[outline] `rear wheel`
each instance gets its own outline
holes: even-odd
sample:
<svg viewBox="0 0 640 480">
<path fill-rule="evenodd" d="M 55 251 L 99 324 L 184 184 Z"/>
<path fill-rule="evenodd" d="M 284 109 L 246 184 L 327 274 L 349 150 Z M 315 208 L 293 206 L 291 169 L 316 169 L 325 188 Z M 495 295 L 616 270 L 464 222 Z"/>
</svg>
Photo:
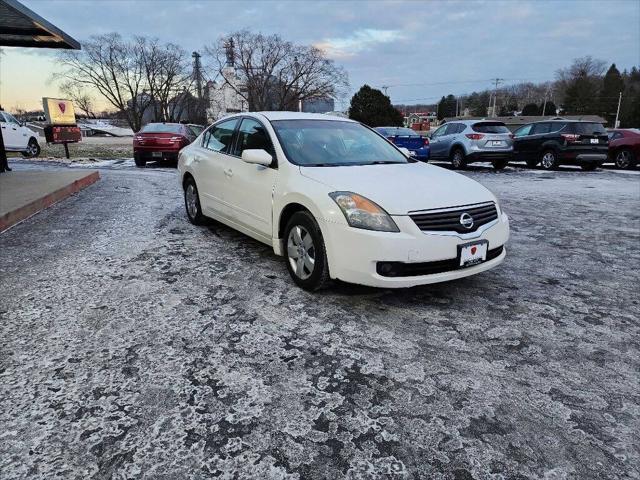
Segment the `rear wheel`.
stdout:
<svg viewBox="0 0 640 480">
<path fill-rule="evenodd" d="M 498 170 L 502 170 L 507 166 L 508 162 L 509 161 L 505 159 L 503 160 L 496 160 L 492 162 L 493 168 L 498 171 Z"/>
<path fill-rule="evenodd" d="M 284 236 L 286 244 L 286 266 L 292 278 L 297 285 L 305 290 L 314 291 L 321 289 L 328 284 L 330 280 L 325 246 L 321 231 L 313 216 L 308 212 L 302 211 L 294 214 L 285 227 Z"/>
<path fill-rule="evenodd" d="M 28 158 L 32 158 L 37 157 L 40 153 L 41 150 L 39 145 L 36 139 L 35 138 L 31 138 L 28 143 L 27 149 L 21 153 L 23 156 Z"/>
<path fill-rule="evenodd" d="M 205 219 L 204 215 L 202 214 L 197 187 L 195 181 L 192 177 L 188 177 L 185 181 L 184 186 L 184 196 L 186 212 L 190 222 L 195 225 L 201 225 L 204 223 Z"/>
<path fill-rule="evenodd" d="M 464 153 L 459 147 L 452 152 L 451 157 L 451 162 L 454 169 L 462 169 L 466 167 L 466 161 Z"/>
<path fill-rule="evenodd" d="M 624 149 L 617 152 L 615 158 L 615 164 L 616 168 L 623 169 L 628 169 L 634 166 L 635 160 L 632 150 Z"/>
<path fill-rule="evenodd" d="M 142 156 L 142 155 L 138 153 L 134 153 L 134 157 L 135 165 L 140 168 L 145 167 L 146 163 L 146 161 Z"/>
<path fill-rule="evenodd" d="M 547 150 L 542 153 L 541 162 L 542 168 L 546 170 L 554 170 L 558 168 L 559 164 L 556 152 L 552 150 Z"/>
</svg>

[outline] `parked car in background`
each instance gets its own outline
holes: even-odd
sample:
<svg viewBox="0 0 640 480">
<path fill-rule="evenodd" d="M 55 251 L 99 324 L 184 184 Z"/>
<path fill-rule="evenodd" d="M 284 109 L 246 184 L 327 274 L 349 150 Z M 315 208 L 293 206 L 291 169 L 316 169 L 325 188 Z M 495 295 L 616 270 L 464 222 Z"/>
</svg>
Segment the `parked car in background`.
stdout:
<svg viewBox="0 0 640 480">
<path fill-rule="evenodd" d="M 609 161 L 613 161 L 616 167 L 622 169 L 627 169 L 635 167 L 640 160 L 640 129 L 612 129 L 608 131 L 609 141 Z"/>
<path fill-rule="evenodd" d="M 410 159 L 395 146 L 368 128 L 352 120 L 320 114 L 289 112 L 240 113 L 218 121 L 180 152 L 178 168 L 188 219 L 197 225 L 211 217 L 271 246 L 276 254 L 281 255 L 294 282 L 304 289 L 316 290 L 332 279 L 377 287 L 404 287 L 453 280 L 485 271 L 501 263 L 506 255 L 505 245 L 509 235 L 509 221 L 494 195 L 476 181 L 445 169 Z"/>
<path fill-rule="evenodd" d="M 431 136 L 430 143 L 430 155 L 432 160 L 446 160 L 451 162 L 453 168 L 460 169 L 473 162 L 491 162 L 496 170 L 502 170 L 513 157 L 513 143 L 511 131 L 502 122 L 486 120 L 468 120 L 447 123 L 438 128 Z"/>
<path fill-rule="evenodd" d="M 37 138 L 37 134 L 30 129 L 23 123 L 20 122 L 8 112 L 0 111 L 0 127 L 6 152 L 19 152 L 26 157 L 37 157 L 41 150 Z"/>
<path fill-rule="evenodd" d="M 153 160 L 162 161 L 177 161 L 179 150 L 192 142 L 197 136 L 196 131 L 192 125 L 188 125 L 177 123 L 149 123 L 142 128 L 139 132 L 135 134 L 133 141 L 134 158 L 136 166 L 140 167 L 144 167 L 147 161 Z"/>
<path fill-rule="evenodd" d="M 429 139 L 420 135 L 415 131 L 409 128 L 401 127 L 376 127 L 375 130 L 384 136 L 396 146 L 405 148 L 410 151 L 411 156 L 421 161 L 428 161 L 430 156 Z"/>
<path fill-rule="evenodd" d="M 552 120 L 528 124 L 521 127 L 514 132 L 514 147 L 515 159 L 519 161 L 525 161 L 528 167 L 533 168 L 540 163 L 543 169 L 548 170 L 556 169 L 559 165 L 578 165 L 584 170 L 594 170 L 603 164 L 607 159 L 609 143 L 607 133 L 602 124 L 594 122 L 567 120 Z"/>
</svg>

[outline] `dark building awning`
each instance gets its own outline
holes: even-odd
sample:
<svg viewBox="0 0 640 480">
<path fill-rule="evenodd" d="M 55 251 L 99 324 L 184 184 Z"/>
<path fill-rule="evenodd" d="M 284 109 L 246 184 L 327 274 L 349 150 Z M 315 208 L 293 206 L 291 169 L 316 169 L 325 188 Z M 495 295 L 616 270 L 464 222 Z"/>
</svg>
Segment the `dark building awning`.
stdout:
<svg viewBox="0 0 640 480">
<path fill-rule="evenodd" d="M 0 46 L 46 48 L 71 49 L 81 49 L 80 43 L 55 26 L 15 0 L 0 0 Z"/>
</svg>

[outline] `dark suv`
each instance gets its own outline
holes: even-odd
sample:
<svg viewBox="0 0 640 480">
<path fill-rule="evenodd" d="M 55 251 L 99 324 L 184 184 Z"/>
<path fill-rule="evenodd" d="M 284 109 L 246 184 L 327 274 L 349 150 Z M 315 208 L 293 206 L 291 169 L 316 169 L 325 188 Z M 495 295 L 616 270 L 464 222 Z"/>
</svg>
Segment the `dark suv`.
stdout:
<svg viewBox="0 0 640 480">
<path fill-rule="evenodd" d="M 534 168 L 539 162 L 543 169 L 549 170 L 556 169 L 560 164 L 578 165 L 584 170 L 594 170 L 607 160 L 608 148 L 608 138 L 607 133 L 602 124 L 596 122 L 561 120 L 552 120 L 533 123 L 521 127 L 514 132 L 514 155 L 516 160 L 526 161 L 528 167 Z"/>
</svg>

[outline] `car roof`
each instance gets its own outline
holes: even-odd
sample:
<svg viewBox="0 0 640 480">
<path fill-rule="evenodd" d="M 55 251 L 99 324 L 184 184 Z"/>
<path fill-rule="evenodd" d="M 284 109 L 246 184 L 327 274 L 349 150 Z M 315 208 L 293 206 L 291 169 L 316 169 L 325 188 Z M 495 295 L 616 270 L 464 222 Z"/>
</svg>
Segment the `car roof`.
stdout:
<svg viewBox="0 0 640 480">
<path fill-rule="evenodd" d="M 244 112 L 224 117 L 226 119 L 242 116 L 253 116 L 253 117 L 266 119 L 270 121 L 285 120 L 331 120 L 356 123 L 354 120 L 336 116 L 318 113 L 293 112 L 291 111 L 261 111 L 259 112 Z"/>
<path fill-rule="evenodd" d="M 489 119 L 475 119 L 471 120 L 451 120 L 445 123 L 451 124 L 452 123 L 460 123 L 466 125 L 474 125 L 478 123 L 495 123 L 505 125 L 503 121 L 499 120 Z"/>
</svg>

